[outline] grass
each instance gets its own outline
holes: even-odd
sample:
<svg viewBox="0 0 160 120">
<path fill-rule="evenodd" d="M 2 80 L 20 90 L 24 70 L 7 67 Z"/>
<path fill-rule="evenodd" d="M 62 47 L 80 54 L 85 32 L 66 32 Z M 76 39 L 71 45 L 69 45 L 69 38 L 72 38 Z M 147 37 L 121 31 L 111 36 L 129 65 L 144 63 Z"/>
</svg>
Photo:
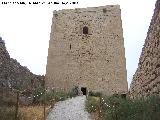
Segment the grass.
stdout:
<svg viewBox="0 0 160 120">
<path fill-rule="evenodd" d="M 100 105 L 99 99 L 96 97 L 94 97 L 88 96 L 86 100 L 85 106 L 86 105 L 85 109 L 89 112 L 91 113 L 92 112 L 96 112 L 98 109 Z"/>
<path fill-rule="evenodd" d="M 13 107 L 0 107 L 0 119 L 3 120 L 16 120 L 15 117 L 15 108 Z"/>
<path fill-rule="evenodd" d="M 146 99 L 143 99 L 133 100 L 121 98 L 120 96 L 110 96 L 112 97 L 103 96 L 101 100 L 101 105 L 100 102 L 96 101 L 94 97 L 91 97 L 89 96 L 86 101 L 86 110 L 89 112 L 95 112 L 95 109 L 100 111 L 101 109 L 102 113 L 102 118 L 105 120 L 159 120 L 160 112 L 160 97 L 157 97 L 153 96 Z"/>
<path fill-rule="evenodd" d="M 35 90 L 34 93 L 34 101 L 32 105 L 33 106 L 23 106 L 19 105 L 19 111 L 18 120 L 43 120 L 44 118 L 44 110 L 43 106 L 44 102 L 44 97 L 46 101 L 46 117 L 50 108 L 54 106 L 55 102 L 62 101 L 72 97 L 75 97 L 77 95 L 77 91 L 76 88 L 72 89 L 73 90 L 69 92 L 59 91 L 58 92 L 52 91 L 47 91 L 45 95 L 44 93 L 44 89 L 43 88 L 39 88 Z M 0 120 L 15 120 L 15 112 L 16 98 L 16 94 L 14 95 L 0 95 Z"/>
<path fill-rule="evenodd" d="M 73 88 L 72 90 L 68 92 L 60 91 L 56 91 L 52 90 L 50 91 L 46 91 L 45 95 L 44 93 L 37 97 L 35 99 L 34 103 L 37 104 L 43 104 L 44 102 L 44 98 L 47 105 L 49 105 L 56 102 L 61 101 L 63 101 L 69 98 L 70 98 L 74 97 L 78 95 L 78 93 L 76 89 L 77 88 Z"/>
<path fill-rule="evenodd" d="M 20 107 L 19 110 L 18 120 L 44 120 L 44 107 L 42 106 L 28 106 L 26 107 Z M 15 107 L 0 107 L 0 120 L 16 120 L 15 117 Z M 46 108 L 46 117 L 47 115 L 47 114 L 49 110 L 50 107 L 48 105 Z"/>
<path fill-rule="evenodd" d="M 20 114 L 20 118 L 23 120 L 44 120 L 44 107 L 42 106 L 32 106 L 28 107 L 20 107 L 20 111 L 19 109 Z M 49 109 L 49 106 L 47 106 L 46 109 L 46 116 Z"/>
<path fill-rule="evenodd" d="M 160 98 L 158 97 L 150 97 L 146 99 L 133 100 L 127 99 L 123 99 L 120 97 L 111 97 L 107 98 L 104 98 L 104 103 L 103 101 L 102 106 L 105 106 L 105 102 L 106 103 L 106 107 L 102 107 L 102 109 L 104 113 L 104 118 L 108 120 L 159 120 L 160 112 Z"/>
</svg>

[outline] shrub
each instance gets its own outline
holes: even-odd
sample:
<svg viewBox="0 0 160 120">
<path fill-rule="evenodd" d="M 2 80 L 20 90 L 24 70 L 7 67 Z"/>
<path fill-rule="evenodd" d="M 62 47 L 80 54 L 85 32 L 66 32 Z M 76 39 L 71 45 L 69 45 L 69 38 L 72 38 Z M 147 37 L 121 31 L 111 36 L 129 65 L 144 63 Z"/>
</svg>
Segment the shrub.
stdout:
<svg viewBox="0 0 160 120">
<path fill-rule="evenodd" d="M 44 94 L 40 97 L 38 101 L 40 102 L 38 103 L 44 103 L 44 99 L 45 99 L 46 104 L 52 104 L 52 102 L 56 102 L 66 100 L 68 97 L 69 99 L 69 93 L 68 93 L 61 91 L 56 92 L 52 90 L 53 91 L 49 91 Z"/>
<path fill-rule="evenodd" d="M 99 100 L 98 100 L 94 97 L 89 96 L 89 98 L 88 96 L 85 104 L 86 107 L 85 108 L 88 112 L 92 113 L 90 112 L 94 112 L 99 108 L 100 104 Z"/>
<path fill-rule="evenodd" d="M 152 97 L 145 99 L 147 100 L 142 99 L 131 101 L 133 100 L 125 99 L 120 98 L 122 97 L 112 96 L 113 97 L 105 98 L 104 97 L 104 102 L 100 104 L 102 104 L 102 109 L 104 113 L 104 118 L 108 120 L 159 120 L 160 110 L 160 98 L 156 97 Z M 104 103 L 108 104 L 107 105 L 107 107 L 103 107 L 106 105 Z"/>
<path fill-rule="evenodd" d="M 67 99 L 68 97 L 69 99 L 69 94 L 65 92 L 61 91 L 57 92 L 55 92 L 54 97 L 55 101 L 63 101 Z"/>
<path fill-rule="evenodd" d="M 50 90 L 45 92 L 45 95 L 44 92 L 44 88 L 42 87 L 36 88 L 33 93 L 34 97 L 34 104 L 43 104 L 44 102 L 44 98 L 46 103 L 46 104 L 50 104 L 50 102 L 56 101 L 54 102 L 66 100 L 68 98 L 74 97 L 78 95 L 78 88 L 76 85 L 70 92 L 58 91 Z"/>
<path fill-rule="evenodd" d="M 89 91 L 89 96 L 93 96 L 98 97 L 102 96 L 102 93 L 101 92 L 97 92 Z"/>
<path fill-rule="evenodd" d="M 55 92 L 53 90 L 51 91 L 47 91 L 44 95 L 43 93 L 41 97 L 40 95 L 40 99 L 39 97 L 38 102 L 41 104 L 43 104 L 45 100 L 45 104 L 48 104 L 49 106 L 50 102 L 52 102 L 54 99 Z"/>
<path fill-rule="evenodd" d="M 69 93 L 69 97 L 74 97 L 78 96 L 78 86 L 76 86 L 73 88 L 72 89 Z"/>
<path fill-rule="evenodd" d="M 159 120 L 160 112 L 160 97 L 157 97 L 153 96 L 146 99 L 138 99 L 136 100 L 124 99 L 120 96 L 122 95 L 113 95 L 109 97 L 105 96 L 102 96 L 100 101 L 95 99 L 97 98 L 89 96 L 86 101 L 86 110 L 89 112 L 94 112 L 98 109 L 102 111 L 102 113 L 103 119 L 108 120 Z"/>
<path fill-rule="evenodd" d="M 32 101 L 36 104 L 41 103 L 42 102 L 42 98 L 44 95 L 44 91 L 45 91 L 43 87 L 40 87 L 36 88 L 33 92 L 34 100 Z"/>
<path fill-rule="evenodd" d="M 101 101 L 102 110 L 104 114 L 104 118 L 106 119 L 107 118 L 109 120 L 125 120 L 125 119 L 128 115 L 130 112 L 129 110 L 128 112 L 130 105 L 130 101 L 128 100 L 122 99 L 121 97 L 117 96 L 113 96 L 111 97 L 104 97 L 104 99 L 102 103 Z M 129 113 L 126 113 L 127 112 Z"/>
</svg>

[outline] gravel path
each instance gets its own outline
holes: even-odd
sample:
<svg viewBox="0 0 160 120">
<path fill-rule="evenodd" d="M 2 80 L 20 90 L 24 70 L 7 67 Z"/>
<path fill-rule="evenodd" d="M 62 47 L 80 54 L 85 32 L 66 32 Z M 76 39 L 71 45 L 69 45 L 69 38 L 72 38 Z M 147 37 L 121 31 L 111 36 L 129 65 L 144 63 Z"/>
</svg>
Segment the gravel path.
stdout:
<svg viewBox="0 0 160 120">
<path fill-rule="evenodd" d="M 90 115 L 87 111 L 83 110 L 85 109 L 85 104 L 86 96 L 79 96 L 77 97 L 63 101 L 56 103 L 54 107 L 49 114 L 46 120 L 91 120 Z"/>
</svg>

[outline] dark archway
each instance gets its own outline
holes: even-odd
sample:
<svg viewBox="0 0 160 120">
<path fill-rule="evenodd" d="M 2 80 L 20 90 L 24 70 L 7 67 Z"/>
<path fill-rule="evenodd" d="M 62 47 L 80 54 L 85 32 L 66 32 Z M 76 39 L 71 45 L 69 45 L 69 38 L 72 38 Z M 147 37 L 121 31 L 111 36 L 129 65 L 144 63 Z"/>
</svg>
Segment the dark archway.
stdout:
<svg viewBox="0 0 160 120">
<path fill-rule="evenodd" d="M 81 92 L 82 90 L 83 95 L 87 95 L 87 88 L 85 87 L 81 87 Z"/>
<path fill-rule="evenodd" d="M 86 26 L 84 27 L 83 28 L 83 34 L 88 34 L 88 27 Z"/>
<path fill-rule="evenodd" d="M 126 94 L 121 94 L 121 98 L 126 99 Z"/>
</svg>

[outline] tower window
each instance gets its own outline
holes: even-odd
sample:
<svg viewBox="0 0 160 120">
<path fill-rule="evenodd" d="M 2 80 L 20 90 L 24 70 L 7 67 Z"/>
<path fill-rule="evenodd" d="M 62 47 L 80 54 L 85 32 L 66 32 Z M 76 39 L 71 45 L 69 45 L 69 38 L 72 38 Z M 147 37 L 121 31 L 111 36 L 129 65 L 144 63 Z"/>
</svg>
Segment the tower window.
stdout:
<svg viewBox="0 0 160 120">
<path fill-rule="evenodd" d="M 104 13 L 108 12 L 107 11 L 104 7 L 103 12 Z"/>
<path fill-rule="evenodd" d="M 86 27 L 83 27 L 83 34 L 88 34 L 88 27 L 84 26 Z"/>
</svg>

